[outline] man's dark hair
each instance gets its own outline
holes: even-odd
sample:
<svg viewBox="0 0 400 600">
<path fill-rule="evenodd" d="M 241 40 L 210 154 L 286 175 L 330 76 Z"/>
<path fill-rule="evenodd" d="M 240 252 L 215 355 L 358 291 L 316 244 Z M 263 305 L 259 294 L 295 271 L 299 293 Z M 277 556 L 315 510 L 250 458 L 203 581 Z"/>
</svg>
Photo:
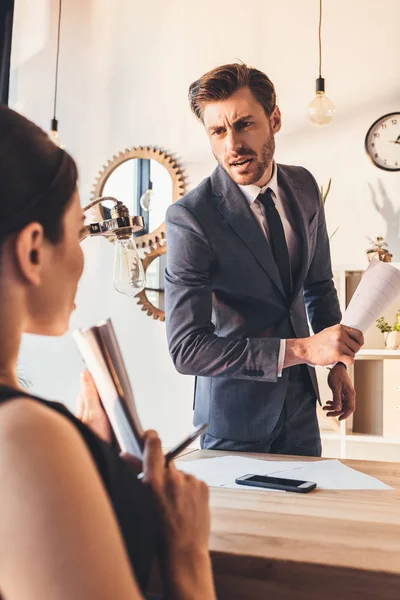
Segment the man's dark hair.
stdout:
<svg viewBox="0 0 400 600">
<path fill-rule="evenodd" d="M 246 64 L 234 63 L 218 67 L 208 72 L 190 85 L 189 90 L 189 100 L 191 108 L 195 115 L 201 120 L 203 120 L 203 110 L 206 103 L 225 100 L 241 88 L 248 87 L 257 101 L 262 105 L 267 116 L 271 115 L 276 105 L 276 95 L 274 85 L 264 73 L 254 68 L 248 67 Z"/>
<path fill-rule="evenodd" d="M 32 221 L 39 222 L 43 227 L 46 238 L 53 243 L 59 242 L 63 235 L 62 220 L 77 184 L 77 170 L 75 162 L 69 154 L 54 144 L 43 130 L 21 115 L 2 104 L 0 110 L 0 246 L 9 235 L 22 229 Z"/>
</svg>

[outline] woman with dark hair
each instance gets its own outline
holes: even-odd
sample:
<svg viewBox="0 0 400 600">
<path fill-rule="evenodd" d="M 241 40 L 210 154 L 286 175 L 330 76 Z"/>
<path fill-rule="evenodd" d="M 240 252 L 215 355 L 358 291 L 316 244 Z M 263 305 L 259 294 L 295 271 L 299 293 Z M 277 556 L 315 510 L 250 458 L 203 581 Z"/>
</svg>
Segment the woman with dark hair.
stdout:
<svg viewBox="0 0 400 600">
<path fill-rule="evenodd" d="M 62 406 L 27 394 L 19 386 L 15 371 L 22 332 L 53 336 L 64 334 L 67 329 L 77 287 L 83 268 L 83 256 L 79 243 L 84 220 L 76 188 L 77 170 L 73 159 L 64 151 L 54 145 L 43 131 L 22 116 L 0 105 L 0 475 L 1 497 L 0 522 L 0 600 L 142 599 L 155 551 L 159 556 L 166 597 L 214 599 L 214 594 L 208 547 L 209 525 L 208 490 L 204 483 L 180 472 L 171 464 L 166 470 L 159 438 L 155 432 L 147 432 L 143 464 L 144 484 L 138 481 L 131 464 L 124 460 L 103 440 Z M 99 422 L 92 418 L 92 424 L 106 439 L 109 435 L 91 379 L 85 382 L 86 394 L 100 417 Z"/>
</svg>

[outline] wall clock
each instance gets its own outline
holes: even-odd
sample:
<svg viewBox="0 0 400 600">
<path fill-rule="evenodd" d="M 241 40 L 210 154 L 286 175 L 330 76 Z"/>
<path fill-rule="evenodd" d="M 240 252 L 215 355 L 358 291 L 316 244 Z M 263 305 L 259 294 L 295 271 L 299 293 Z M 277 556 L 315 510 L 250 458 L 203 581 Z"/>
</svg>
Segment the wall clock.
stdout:
<svg viewBox="0 0 400 600">
<path fill-rule="evenodd" d="M 375 166 L 387 171 L 400 171 L 400 112 L 394 112 L 385 115 L 376 120 L 371 126 L 366 134 L 365 143 L 365 149 L 369 157 Z"/>
</svg>

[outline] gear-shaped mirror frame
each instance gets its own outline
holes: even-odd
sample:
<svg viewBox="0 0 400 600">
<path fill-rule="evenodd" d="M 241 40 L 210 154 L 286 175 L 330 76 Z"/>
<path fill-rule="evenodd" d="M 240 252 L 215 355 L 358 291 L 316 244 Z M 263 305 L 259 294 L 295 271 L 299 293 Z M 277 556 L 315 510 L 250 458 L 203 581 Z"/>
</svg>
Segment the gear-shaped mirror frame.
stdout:
<svg viewBox="0 0 400 600">
<path fill-rule="evenodd" d="M 157 307 L 150 302 L 147 296 L 146 288 L 136 294 L 134 298 L 137 298 L 138 305 L 142 307 L 141 310 L 147 312 L 147 316 L 152 316 L 156 320 L 165 321 L 165 311 Z M 146 274 L 148 266 L 158 257 L 166 253 L 167 251 L 167 247 L 165 243 L 163 244 L 158 244 L 154 247 L 150 248 L 149 252 L 145 254 L 144 258 L 142 260 L 143 267 Z"/>
<path fill-rule="evenodd" d="M 158 148 L 150 146 L 144 147 L 136 147 L 128 148 L 116 155 L 103 166 L 97 176 L 91 194 L 91 200 L 96 198 L 102 196 L 105 183 L 118 166 L 128 160 L 137 158 L 156 160 L 167 169 L 171 177 L 173 184 L 173 193 L 172 204 L 180 199 L 185 193 L 186 188 L 184 172 L 181 167 L 171 155 L 164 151 Z M 166 235 L 166 226 L 164 220 L 160 226 L 147 234 L 135 237 L 135 242 L 138 248 L 147 248 L 165 241 Z"/>
</svg>

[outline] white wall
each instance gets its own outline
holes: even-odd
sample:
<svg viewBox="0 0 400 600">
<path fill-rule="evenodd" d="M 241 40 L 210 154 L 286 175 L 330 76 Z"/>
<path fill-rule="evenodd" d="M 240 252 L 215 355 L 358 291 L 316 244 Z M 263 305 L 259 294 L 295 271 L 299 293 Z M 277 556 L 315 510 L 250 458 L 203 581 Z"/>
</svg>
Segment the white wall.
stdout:
<svg viewBox="0 0 400 600">
<path fill-rule="evenodd" d="M 267 72 L 276 86 L 285 124 L 277 137 L 277 161 L 307 166 L 321 184 L 334 179 L 326 210 L 330 231 L 341 225 L 331 244 L 334 263 L 365 262 L 366 236 L 387 235 L 395 260 L 400 261 L 400 175 L 379 170 L 369 162 L 364 152 L 364 137 L 371 123 L 383 114 L 400 109 L 400 74 L 398 26 L 400 19 L 399 0 L 324 0 L 323 69 L 329 95 L 338 108 L 335 120 L 329 128 L 315 129 L 305 119 L 305 109 L 313 97 L 318 65 L 317 52 L 318 0 L 204 0 L 200 3 L 188 0 L 63 0 L 58 112 L 60 134 L 79 165 L 82 202 L 86 202 L 98 170 L 113 154 L 129 146 L 156 145 L 180 156 L 192 187 L 212 171 L 214 164 L 204 132 L 189 111 L 186 98 L 188 85 L 200 75 L 216 65 L 240 59 Z M 109 315 L 113 318 L 129 368 L 143 423 L 160 430 L 165 444 L 171 444 L 190 427 L 193 379 L 176 374 L 168 355 L 164 325 L 145 316 L 132 300 L 115 293 L 112 287 L 112 246 L 102 239 L 85 241 L 86 269 L 78 295 L 78 308 L 70 326 L 88 325 Z M 16 0 L 16 8 L 11 80 L 11 104 L 47 130 L 52 114 L 52 103 L 57 7 L 57 0 Z M 33 382 L 35 391 L 73 406 L 79 385 L 80 359 L 69 334 L 62 339 L 26 338 L 20 357 Z M 373 193 L 383 213 L 373 206 Z"/>
</svg>

